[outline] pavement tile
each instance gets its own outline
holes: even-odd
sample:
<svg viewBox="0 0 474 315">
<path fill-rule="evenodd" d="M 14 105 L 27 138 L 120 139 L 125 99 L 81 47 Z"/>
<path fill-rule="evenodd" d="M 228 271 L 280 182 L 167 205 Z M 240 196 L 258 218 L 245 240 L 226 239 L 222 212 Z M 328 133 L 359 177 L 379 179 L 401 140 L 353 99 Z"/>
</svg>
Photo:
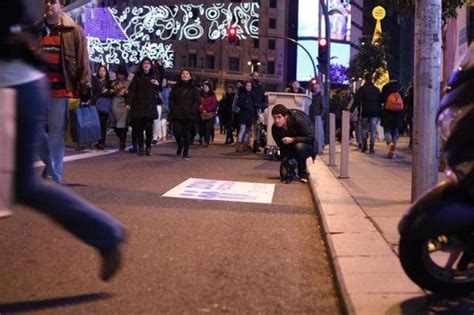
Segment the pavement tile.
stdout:
<svg viewBox="0 0 474 315">
<path fill-rule="evenodd" d="M 347 216 L 343 214 L 338 214 L 336 215 L 326 215 L 325 218 L 326 223 L 329 230 L 325 232 L 332 233 L 349 233 L 372 232 L 378 232 L 373 224 L 367 217 L 358 215 L 359 216 Z"/>
<path fill-rule="evenodd" d="M 334 256 L 389 256 L 394 255 L 389 245 L 384 240 L 378 232 L 371 232 L 367 231 L 362 233 L 344 233 L 331 235 L 331 241 L 336 252 Z"/>
<path fill-rule="evenodd" d="M 383 293 L 387 294 L 402 293 L 407 293 L 411 294 L 422 293 L 419 287 L 414 284 L 401 270 L 400 272 L 386 273 L 382 275 L 378 273 L 352 273 L 344 274 L 343 279 L 346 289 L 349 294 L 358 293 L 356 294 L 367 293 L 375 293 L 379 294 Z"/>
<path fill-rule="evenodd" d="M 387 273 L 401 272 L 402 268 L 398 259 L 395 255 L 387 256 L 375 256 L 338 256 L 336 260 L 344 274 L 362 274 L 366 273 L 377 274 L 381 276 Z"/>
<path fill-rule="evenodd" d="M 412 294 L 351 294 L 351 299 L 353 302 L 353 307 L 356 314 L 361 315 L 371 315 L 380 314 L 391 315 L 414 314 L 426 314 L 426 302 L 423 294 L 418 294 L 414 293 Z M 410 311 L 409 313 L 404 310 L 409 307 Z"/>
</svg>

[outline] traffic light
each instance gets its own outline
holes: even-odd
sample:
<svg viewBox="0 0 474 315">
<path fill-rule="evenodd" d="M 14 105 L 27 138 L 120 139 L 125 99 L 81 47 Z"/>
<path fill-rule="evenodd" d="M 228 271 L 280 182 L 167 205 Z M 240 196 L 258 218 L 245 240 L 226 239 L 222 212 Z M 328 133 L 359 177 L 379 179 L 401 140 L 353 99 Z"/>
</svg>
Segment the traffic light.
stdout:
<svg viewBox="0 0 474 315">
<path fill-rule="evenodd" d="M 235 43 L 237 40 L 237 30 L 235 26 L 229 26 L 227 29 L 228 42 L 231 43 Z"/>
<path fill-rule="evenodd" d="M 320 71 L 325 72 L 326 66 L 329 60 L 328 51 L 328 42 L 326 39 L 322 38 L 323 39 L 319 39 L 318 44 L 318 57 L 317 57 L 319 65 Z"/>
</svg>

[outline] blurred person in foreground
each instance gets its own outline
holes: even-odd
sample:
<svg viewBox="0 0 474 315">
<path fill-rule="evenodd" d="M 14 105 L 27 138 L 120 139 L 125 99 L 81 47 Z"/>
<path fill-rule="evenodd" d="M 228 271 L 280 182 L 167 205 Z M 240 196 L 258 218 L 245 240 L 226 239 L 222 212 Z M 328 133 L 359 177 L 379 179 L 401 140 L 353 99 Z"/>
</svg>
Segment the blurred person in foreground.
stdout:
<svg viewBox="0 0 474 315">
<path fill-rule="evenodd" d="M 66 130 L 68 102 L 70 98 L 87 98 L 90 93 L 90 68 L 87 50 L 87 43 L 82 30 L 68 15 L 63 12 L 63 6 L 59 0 L 46 0 L 45 5 L 45 16 L 40 35 L 40 49 L 46 60 L 46 72 L 51 91 L 51 98 L 47 107 L 47 119 L 44 127 L 48 135 L 47 140 L 42 143 L 40 154 L 41 158 L 46 166 L 42 174 L 43 179 L 50 176 L 56 182 L 61 184 L 63 177 L 63 161 L 65 150 L 65 134 Z"/>
<path fill-rule="evenodd" d="M 48 112 L 48 106 L 51 102 L 50 93 L 47 77 L 40 69 L 43 65 L 31 39 L 27 34 L 19 32 L 19 25 L 28 7 L 38 8 L 38 3 L 26 5 L 21 1 L 6 1 L 0 3 L 0 44 L 2 48 L 0 52 L 0 88 L 8 88 L 16 91 L 16 152 L 15 183 L 14 192 L 16 201 L 43 213 L 88 245 L 94 247 L 98 252 L 102 261 L 100 277 L 103 281 L 108 281 L 114 275 L 121 265 L 121 258 L 120 245 L 124 238 L 124 228 L 110 216 L 93 205 L 69 191 L 60 186 L 44 182 L 38 179 L 33 167 L 40 137 L 47 136 L 42 132 L 42 124 Z"/>
</svg>

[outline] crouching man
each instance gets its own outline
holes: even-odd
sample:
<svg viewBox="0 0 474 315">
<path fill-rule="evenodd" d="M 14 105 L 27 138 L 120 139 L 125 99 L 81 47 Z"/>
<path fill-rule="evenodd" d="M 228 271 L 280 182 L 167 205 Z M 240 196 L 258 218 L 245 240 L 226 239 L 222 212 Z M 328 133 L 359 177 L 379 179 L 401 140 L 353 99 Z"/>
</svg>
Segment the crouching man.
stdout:
<svg viewBox="0 0 474 315">
<path fill-rule="evenodd" d="M 273 108 L 271 113 L 274 120 L 272 127 L 272 135 L 281 152 L 283 158 L 281 172 L 282 174 L 282 168 L 287 168 L 286 165 L 291 166 L 291 160 L 295 160 L 298 174 L 299 180 L 305 184 L 308 180 L 308 175 L 306 163 L 308 157 L 315 158 L 316 153 L 314 147 L 314 134 L 311 122 L 308 116 L 302 111 L 294 109 L 289 110 L 283 104 L 276 104 Z M 282 181 L 289 182 L 292 178 L 285 178 L 281 177 Z M 291 170 L 289 170 L 289 176 L 291 177 Z"/>
</svg>

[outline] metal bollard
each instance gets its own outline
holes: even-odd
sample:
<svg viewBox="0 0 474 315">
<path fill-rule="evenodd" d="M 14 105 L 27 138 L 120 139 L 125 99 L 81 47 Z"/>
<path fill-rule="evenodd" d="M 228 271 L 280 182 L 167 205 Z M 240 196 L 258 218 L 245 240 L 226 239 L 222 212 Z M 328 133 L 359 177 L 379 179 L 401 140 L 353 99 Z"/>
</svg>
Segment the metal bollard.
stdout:
<svg viewBox="0 0 474 315">
<path fill-rule="evenodd" d="M 324 133 L 322 120 L 320 115 L 319 115 L 315 117 L 315 139 L 317 140 L 318 146 L 318 152 L 320 152 L 321 153 L 324 146 Z"/>
<path fill-rule="evenodd" d="M 336 164 L 336 155 L 335 136 L 336 129 L 335 122 L 335 115 L 334 113 L 330 113 L 329 118 L 329 166 L 335 166 Z"/>
<path fill-rule="evenodd" d="M 340 173 L 339 178 L 349 178 L 348 172 L 349 156 L 349 141 L 350 119 L 350 111 L 342 111 L 342 125 L 341 148 L 341 152 Z"/>
</svg>

